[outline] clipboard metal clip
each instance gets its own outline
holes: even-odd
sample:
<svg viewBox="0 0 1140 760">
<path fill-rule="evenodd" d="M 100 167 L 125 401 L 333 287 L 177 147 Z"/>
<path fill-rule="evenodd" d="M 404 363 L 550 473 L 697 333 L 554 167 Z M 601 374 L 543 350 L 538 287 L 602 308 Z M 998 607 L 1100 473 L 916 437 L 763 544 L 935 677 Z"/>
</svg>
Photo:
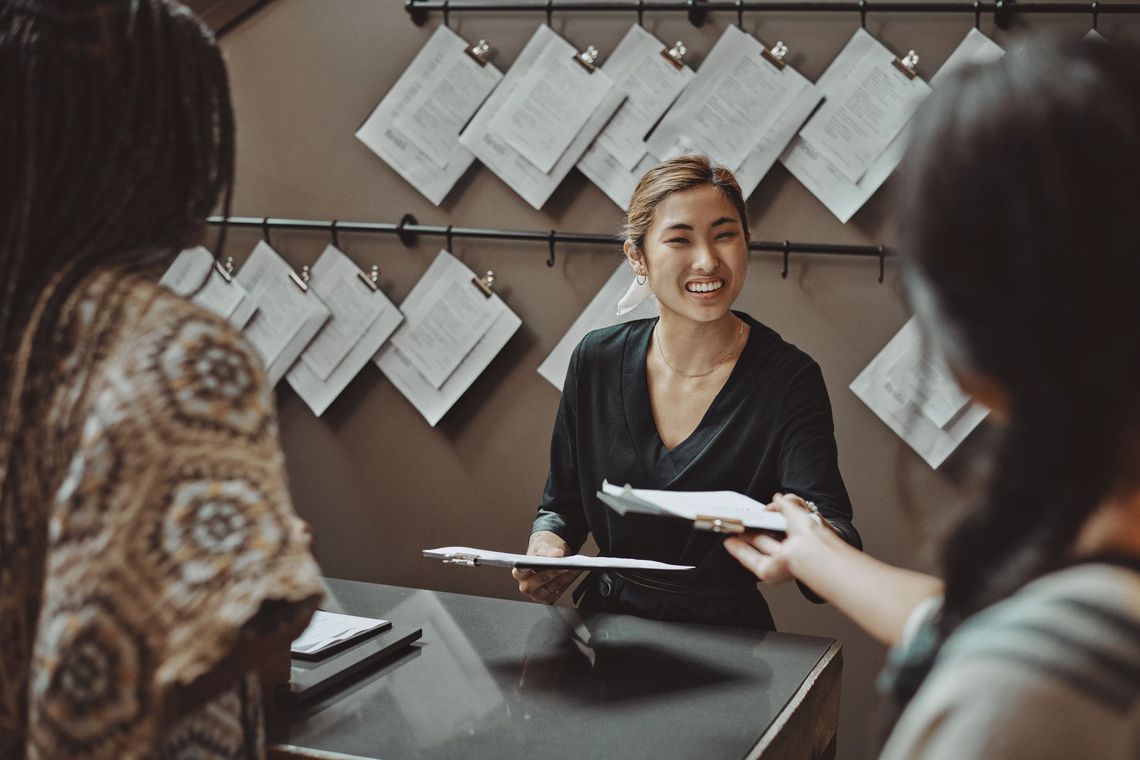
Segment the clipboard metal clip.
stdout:
<svg viewBox="0 0 1140 760">
<path fill-rule="evenodd" d="M 576 62 L 584 68 L 587 72 L 592 73 L 595 71 L 597 57 L 598 59 L 599 52 L 595 46 L 589 45 L 585 50 L 577 54 L 573 57 Z"/>
<path fill-rule="evenodd" d="M 226 283 L 231 283 L 233 279 L 233 257 L 227 257 L 224 265 L 221 261 L 215 260 L 214 267 L 215 271 L 221 276 Z"/>
<path fill-rule="evenodd" d="M 492 289 L 495 277 L 493 271 L 488 270 L 485 277 L 481 278 L 477 277 L 473 277 L 471 281 L 483 294 L 487 298 L 491 298 L 493 294 Z"/>
<path fill-rule="evenodd" d="M 306 266 L 302 269 L 303 275 L 299 277 L 294 271 L 290 270 L 289 277 L 294 284 L 303 292 L 307 293 L 309 290 L 308 280 L 309 278 L 308 267 Z"/>
<path fill-rule="evenodd" d="M 906 55 L 901 58 L 895 58 L 891 63 L 909 79 L 913 80 L 916 76 L 915 69 L 919 61 L 919 57 L 914 50 L 910 50 Z"/>
<path fill-rule="evenodd" d="M 475 554 L 457 553 L 447 557 L 442 560 L 443 564 L 448 564 L 475 567 L 478 563 L 478 558 Z"/>
<path fill-rule="evenodd" d="M 374 292 L 378 291 L 379 267 L 378 265 L 372 265 L 370 274 L 366 275 L 363 271 L 357 270 L 357 276 L 370 290 Z"/>
<path fill-rule="evenodd" d="M 480 39 L 478 42 L 465 49 L 468 56 L 481 66 L 486 66 L 491 51 L 491 47 L 484 39 Z"/>
<path fill-rule="evenodd" d="M 682 41 L 677 41 L 672 48 L 662 48 L 661 52 L 661 56 L 678 70 L 682 69 L 684 65 L 684 57 L 688 51 Z"/>
<path fill-rule="evenodd" d="M 745 532 L 745 528 L 742 521 L 734 519 L 703 515 L 698 515 L 694 521 L 693 525 L 695 529 L 710 531 L 723 534 L 739 534 Z"/>
<path fill-rule="evenodd" d="M 787 44 L 780 40 L 770 49 L 761 50 L 761 55 L 778 69 L 782 70 L 786 65 L 784 59 L 789 51 Z"/>
</svg>

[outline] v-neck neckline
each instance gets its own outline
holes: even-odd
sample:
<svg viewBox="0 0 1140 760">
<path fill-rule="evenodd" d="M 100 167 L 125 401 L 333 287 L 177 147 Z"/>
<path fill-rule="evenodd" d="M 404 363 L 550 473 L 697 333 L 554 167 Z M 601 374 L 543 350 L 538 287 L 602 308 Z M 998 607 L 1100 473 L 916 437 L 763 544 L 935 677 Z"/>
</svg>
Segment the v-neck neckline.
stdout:
<svg viewBox="0 0 1140 760">
<path fill-rule="evenodd" d="M 646 487 L 664 488 L 681 476 L 715 437 L 716 432 L 730 416 L 724 413 L 740 383 L 739 377 L 751 361 L 753 341 L 756 325 L 744 315 L 733 311 L 734 315 L 749 326 L 749 333 L 734 366 L 725 382 L 715 395 L 696 426 L 686 437 L 671 449 L 665 446 L 653 415 L 649 387 L 647 361 L 650 342 L 659 318 L 642 323 L 640 334 L 630 331 L 623 356 L 623 403 L 627 424 L 634 441 L 638 457 L 646 471 L 657 482 Z"/>
</svg>

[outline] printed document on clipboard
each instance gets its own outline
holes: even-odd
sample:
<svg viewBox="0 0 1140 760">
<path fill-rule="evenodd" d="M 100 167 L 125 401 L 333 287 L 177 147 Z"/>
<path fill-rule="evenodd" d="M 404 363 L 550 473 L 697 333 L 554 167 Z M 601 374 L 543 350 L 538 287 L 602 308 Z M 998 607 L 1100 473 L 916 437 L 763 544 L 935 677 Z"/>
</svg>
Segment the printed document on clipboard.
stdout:
<svg viewBox="0 0 1140 760">
<path fill-rule="evenodd" d="M 600 500 L 619 514 L 657 517 L 691 522 L 694 529 L 731 534 L 752 531 L 786 532 L 786 519 L 781 513 L 764 510 L 764 504 L 742 494 L 731 491 L 705 491 L 695 492 L 637 489 L 627 486 L 617 486 L 603 480 L 602 489 L 595 494 Z"/>
<path fill-rule="evenodd" d="M 582 570 L 601 570 L 684 571 L 693 570 L 695 566 L 670 564 L 651 560 L 599 556 L 573 555 L 562 557 L 547 557 L 515 554 L 458 546 L 451 546 L 421 551 L 424 557 L 442 560 L 446 564 L 469 566 L 488 566 L 512 568 Z"/>
</svg>

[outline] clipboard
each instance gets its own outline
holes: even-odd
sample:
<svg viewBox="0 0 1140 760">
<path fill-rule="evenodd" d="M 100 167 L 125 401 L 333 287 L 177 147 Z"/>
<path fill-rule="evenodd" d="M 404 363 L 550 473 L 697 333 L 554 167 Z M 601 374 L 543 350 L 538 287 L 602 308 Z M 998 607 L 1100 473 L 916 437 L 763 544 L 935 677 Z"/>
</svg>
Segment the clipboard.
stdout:
<svg viewBox="0 0 1140 760">
<path fill-rule="evenodd" d="M 422 636 L 422 628 L 391 627 L 379 633 L 374 631 L 372 636 L 339 653 L 315 662 L 296 658 L 291 659 L 290 682 L 279 687 L 276 693 L 278 700 L 293 704 L 311 701 L 334 690 L 357 676 L 367 669 L 399 655 Z"/>
<path fill-rule="evenodd" d="M 424 557 L 441 560 L 445 563 L 470 567 L 483 566 L 540 570 L 560 569 L 567 570 L 623 570 L 683 572 L 693 570 L 695 566 L 670 564 L 652 560 L 578 555 L 556 558 L 505 553 L 458 546 L 452 546 L 422 551 Z"/>
<path fill-rule="evenodd" d="M 597 498 L 620 515 L 641 517 L 689 523 L 693 529 L 725 534 L 737 534 L 760 531 L 783 533 L 787 528 L 786 518 L 780 513 L 765 510 L 763 504 L 742 494 L 730 491 L 705 491 L 701 492 L 659 491 L 632 488 L 628 485 L 618 487 L 603 480 L 602 489 L 596 492 Z"/>
</svg>

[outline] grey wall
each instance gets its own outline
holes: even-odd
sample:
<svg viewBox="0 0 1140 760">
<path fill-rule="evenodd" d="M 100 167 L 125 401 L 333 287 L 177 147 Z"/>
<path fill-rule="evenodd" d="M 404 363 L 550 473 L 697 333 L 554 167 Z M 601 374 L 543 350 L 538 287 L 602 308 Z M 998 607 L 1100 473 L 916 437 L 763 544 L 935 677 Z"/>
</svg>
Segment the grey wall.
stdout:
<svg viewBox="0 0 1140 760">
<path fill-rule="evenodd" d="M 547 446 L 559 394 L 534 370 L 618 263 L 619 250 L 561 248 L 556 268 L 547 269 L 545 246 L 457 241 L 455 253 L 477 270 L 494 269 L 499 291 L 524 324 L 495 362 L 437 428 L 432 429 L 371 364 L 321 420 L 314 417 L 283 383 L 279 391 L 282 427 L 297 511 L 315 526 L 318 558 L 329 576 L 511 598 L 518 592 L 505 571 L 445 567 L 420 558 L 420 549 L 453 543 L 522 551 L 547 468 Z M 438 14 L 422 29 L 410 23 L 399 0 L 275 0 L 225 38 L 239 128 L 235 214 L 393 222 L 409 211 L 423 223 L 613 233 L 621 222 L 621 212 L 579 174 L 572 174 L 541 212 L 534 212 L 487 169 L 475 166 L 439 209 L 430 205 L 352 135 L 440 22 Z M 822 257 L 793 257 L 790 276 L 782 281 L 778 257 L 757 255 L 739 305 L 821 362 L 834 406 L 841 463 L 868 552 L 894 563 L 928 568 L 922 529 L 901 506 L 899 480 L 906 479 L 915 502 L 936 519 L 952 510 L 958 496 L 943 477 L 928 470 L 846 387 L 907 318 L 890 264 L 887 283 L 879 286 L 874 262 Z M 840 757 L 860 758 L 872 755 L 873 680 L 883 661 L 883 650 L 828 607 L 809 605 L 792 588 L 771 591 L 772 606 L 781 630 L 835 636 L 846 644 Z M 756 239 L 862 243 L 891 243 L 889 192 L 881 192 L 847 225 L 842 225 L 778 165 L 749 200 Z M 853 32 L 857 14 L 746 15 L 745 28 L 768 41 L 787 40 L 793 65 L 815 80 Z M 973 23 L 972 15 L 870 15 L 867 28 L 894 50 L 918 49 L 922 76 L 932 75 Z M 381 265 L 383 290 L 399 303 L 440 248 L 439 238 L 406 250 L 393 237 L 341 235 L 342 247 L 363 266 Z M 513 61 L 543 15 L 455 14 L 451 25 L 470 40 L 486 37 L 504 70 Z M 554 28 L 573 42 L 611 51 L 633 20 L 633 14 L 557 14 Z M 703 29 L 694 29 L 677 14 L 646 14 L 646 26 L 665 41 L 684 40 L 696 65 L 734 15 L 715 13 Z M 278 232 L 272 243 L 295 267 L 316 260 L 328 236 Z M 1084 33 L 1088 18 L 1036 17 L 1028 25 Z M 1101 29 L 1110 39 L 1138 26 L 1126 17 L 1102 17 Z M 242 260 L 258 236 L 234 231 L 228 253 Z M 982 28 L 1004 45 L 1011 40 L 984 18 Z"/>
</svg>

